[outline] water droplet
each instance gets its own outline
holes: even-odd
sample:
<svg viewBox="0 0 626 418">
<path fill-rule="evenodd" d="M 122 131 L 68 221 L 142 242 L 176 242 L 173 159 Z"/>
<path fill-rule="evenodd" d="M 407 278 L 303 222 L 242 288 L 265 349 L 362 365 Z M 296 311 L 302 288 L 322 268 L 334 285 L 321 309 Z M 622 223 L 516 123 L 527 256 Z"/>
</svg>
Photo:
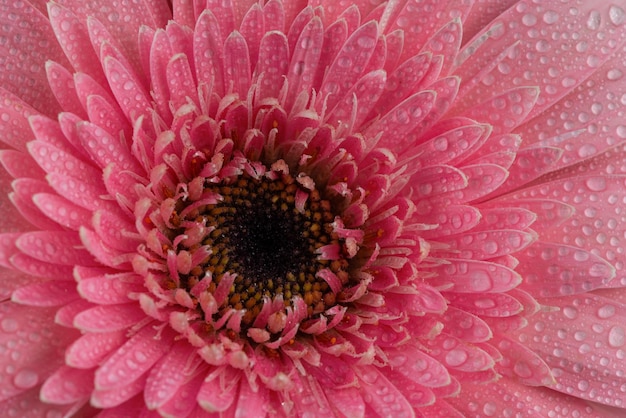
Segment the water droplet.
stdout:
<svg viewBox="0 0 626 418">
<path fill-rule="evenodd" d="M 563 314 L 569 319 L 575 319 L 577 316 L 578 312 L 576 308 L 569 306 L 568 306 L 563 309 Z"/>
<path fill-rule="evenodd" d="M 602 177 L 593 177 L 588 179 L 587 178 L 586 184 L 588 188 L 592 191 L 602 191 L 606 189 L 606 179 Z"/>
<path fill-rule="evenodd" d="M 611 317 L 615 315 L 616 309 L 615 311 L 615 306 L 611 305 L 603 305 L 603 306 L 599 308 L 597 313 L 598 317 L 602 319 L 606 319 Z"/>
<path fill-rule="evenodd" d="M 616 25 L 620 25 L 624 22 L 625 18 L 625 14 L 623 9 L 617 6 L 612 5 L 609 9 L 609 18 L 612 23 Z"/>
<path fill-rule="evenodd" d="M 375 45 L 376 41 L 377 40 L 371 37 L 363 36 L 357 39 L 357 43 L 360 47 L 365 48 L 371 48 Z"/>
<path fill-rule="evenodd" d="M 587 65 L 592 68 L 597 68 L 600 63 L 601 62 L 599 58 L 595 55 L 589 55 L 587 58 Z"/>
<path fill-rule="evenodd" d="M 582 380 L 578 382 L 577 386 L 580 391 L 585 391 L 589 388 L 589 384 L 586 380 Z"/>
<path fill-rule="evenodd" d="M 590 12 L 590 13 L 586 23 L 587 23 L 587 27 L 592 30 L 597 30 L 600 26 L 601 20 L 601 16 L 599 12 L 595 10 L 594 10 Z"/>
<path fill-rule="evenodd" d="M 1 321 L 0 326 L 4 332 L 8 333 L 12 333 L 16 331 L 19 327 L 17 321 L 11 318 L 6 318 Z"/>
<path fill-rule="evenodd" d="M 607 78 L 612 81 L 618 80 L 623 76 L 623 72 L 619 69 L 612 69 L 607 72 Z"/>
<path fill-rule="evenodd" d="M 520 361 L 515 364 L 513 371 L 514 370 L 515 374 L 523 378 L 528 378 L 532 376 L 532 370 L 528 363 L 524 361 Z"/>
<path fill-rule="evenodd" d="M 13 380 L 14 384 L 18 387 L 23 389 L 27 389 L 31 388 L 37 384 L 39 380 L 39 377 L 37 373 L 31 370 L 27 369 L 23 369 L 14 376 Z"/>
<path fill-rule="evenodd" d="M 537 20 L 536 16 L 532 14 L 527 14 L 522 17 L 522 23 L 527 26 L 532 26 L 536 24 Z"/>
<path fill-rule="evenodd" d="M 483 407 L 483 413 L 487 416 L 494 416 L 497 412 L 497 408 L 496 404 L 491 402 L 487 402 Z"/>
<path fill-rule="evenodd" d="M 611 347 L 620 347 L 624 345 L 626 341 L 626 335 L 622 327 L 617 325 L 613 326 L 609 332 L 608 338 L 608 342 Z"/>
<path fill-rule="evenodd" d="M 352 61 L 349 57 L 345 56 L 343 56 L 339 58 L 337 62 L 337 65 L 343 68 L 348 68 L 352 66 Z"/>
<path fill-rule="evenodd" d="M 543 21 L 548 24 L 552 24 L 558 21 L 559 16 L 558 13 L 552 10 L 549 10 L 544 13 L 543 17 Z"/>
<path fill-rule="evenodd" d="M 446 355 L 445 360 L 448 365 L 454 367 L 458 366 L 462 364 L 466 361 L 468 357 L 467 353 L 464 350 L 456 349 L 449 351 Z"/>
</svg>

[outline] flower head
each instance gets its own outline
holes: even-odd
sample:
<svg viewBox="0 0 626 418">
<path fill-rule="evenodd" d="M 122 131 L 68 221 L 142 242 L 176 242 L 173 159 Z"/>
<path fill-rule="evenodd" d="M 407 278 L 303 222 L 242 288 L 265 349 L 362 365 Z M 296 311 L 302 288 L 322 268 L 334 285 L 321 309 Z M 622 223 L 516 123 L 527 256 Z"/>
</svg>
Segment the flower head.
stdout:
<svg viewBox="0 0 626 418">
<path fill-rule="evenodd" d="M 226 416 L 602 416 L 626 407 L 624 304 L 624 155 L 626 87 L 622 74 L 626 37 L 624 5 L 511 2 L 389 2 L 174 1 L 172 6 L 156 0 L 114 6 L 68 0 L 43 4 L 18 2 L 0 9 L 0 17 L 9 34 L 0 44 L 2 165 L 4 232 L 0 237 L 1 290 L 6 301 L 0 304 L 4 368 L 0 375 L 0 416 L 25 410 L 79 415 L 142 416 L 150 411 L 176 418 L 216 412 Z"/>
</svg>

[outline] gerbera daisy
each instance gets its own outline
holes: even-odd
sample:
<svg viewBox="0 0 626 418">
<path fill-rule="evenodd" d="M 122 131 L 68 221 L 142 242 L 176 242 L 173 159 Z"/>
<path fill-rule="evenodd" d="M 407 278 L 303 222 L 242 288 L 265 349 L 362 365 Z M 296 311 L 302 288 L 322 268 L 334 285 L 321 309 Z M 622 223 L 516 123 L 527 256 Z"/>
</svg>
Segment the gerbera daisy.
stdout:
<svg viewBox="0 0 626 418">
<path fill-rule="evenodd" d="M 626 408 L 624 255 L 626 186 L 625 3 L 576 2 L 302 1 L 166 1 L 117 2 L 28 0 L 0 5 L 0 119 L 2 204 L 0 336 L 0 415 L 227 417 L 304 416 L 324 417 L 611 416 Z"/>
</svg>

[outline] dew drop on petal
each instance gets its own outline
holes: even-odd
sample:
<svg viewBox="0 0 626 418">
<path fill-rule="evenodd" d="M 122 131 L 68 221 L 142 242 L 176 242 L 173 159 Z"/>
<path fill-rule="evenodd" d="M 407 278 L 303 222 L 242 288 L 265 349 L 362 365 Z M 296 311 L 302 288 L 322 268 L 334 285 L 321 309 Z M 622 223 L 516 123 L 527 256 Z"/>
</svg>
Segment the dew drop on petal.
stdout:
<svg viewBox="0 0 626 418">
<path fill-rule="evenodd" d="M 513 371 L 515 372 L 515 374 L 522 378 L 530 378 L 532 375 L 532 369 L 528 363 L 524 361 L 520 361 L 515 364 Z"/>
<path fill-rule="evenodd" d="M 448 365 L 454 367 L 459 366 L 467 360 L 468 356 L 466 352 L 462 350 L 455 349 L 450 351 L 446 355 L 445 360 Z"/>
<path fill-rule="evenodd" d="M 625 13 L 623 9 L 617 6 L 614 5 L 609 8 L 609 18 L 612 23 L 616 25 L 620 25 L 624 22 L 625 18 Z"/>
<path fill-rule="evenodd" d="M 529 27 L 533 26 L 537 23 L 537 19 L 535 15 L 531 14 L 525 14 L 522 18 L 522 23 L 525 25 Z"/>
<path fill-rule="evenodd" d="M 558 21 L 559 16 L 557 12 L 553 10 L 549 10 L 544 13 L 543 17 L 543 21 L 548 24 L 552 24 Z"/>
<path fill-rule="evenodd" d="M 6 318 L 1 321 L 0 326 L 4 332 L 9 333 L 11 333 L 16 332 L 19 326 L 18 323 L 15 319 L 10 318 Z"/>
<path fill-rule="evenodd" d="M 595 30 L 597 30 L 600 26 L 601 20 L 601 16 L 599 12 L 595 10 L 591 11 L 587 20 L 587 25 L 588 29 Z"/>
<path fill-rule="evenodd" d="M 611 317 L 615 315 L 616 309 L 615 311 L 615 306 L 611 305 L 603 305 L 598 309 L 597 316 L 601 319 L 606 319 Z"/>
<path fill-rule="evenodd" d="M 31 370 L 27 369 L 23 369 L 14 376 L 13 381 L 16 386 L 20 388 L 27 389 L 31 388 L 37 384 L 39 380 L 39 377 L 37 373 Z"/>
<path fill-rule="evenodd" d="M 495 415 L 497 412 L 497 407 L 494 403 L 490 402 L 487 402 L 483 407 L 483 413 L 487 416 L 495 416 Z"/>
<path fill-rule="evenodd" d="M 596 192 L 605 190 L 607 186 L 606 185 L 606 179 L 602 177 L 594 177 L 587 179 L 586 184 L 588 188 L 592 191 L 596 191 Z"/>
<path fill-rule="evenodd" d="M 623 72 L 619 69 L 612 69 L 607 72 L 607 78 L 612 81 L 614 81 L 618 80 L 623 76 Z"/>
<path fill-rule="evenodd" d="M 578 316 L 578 312 L 576 308 L 569 306 L 568 306 L 563 309 L 563 314 L 569 319 L 574 319 Z"/>
<path fill-rule="evenodd" d="M 626 335 L 622 327 L 616 325 L 611 328 L 608 335 L 608 342 L 610 346 L 615 348 L 623 346 L 626 342 Z"/>
</svg>

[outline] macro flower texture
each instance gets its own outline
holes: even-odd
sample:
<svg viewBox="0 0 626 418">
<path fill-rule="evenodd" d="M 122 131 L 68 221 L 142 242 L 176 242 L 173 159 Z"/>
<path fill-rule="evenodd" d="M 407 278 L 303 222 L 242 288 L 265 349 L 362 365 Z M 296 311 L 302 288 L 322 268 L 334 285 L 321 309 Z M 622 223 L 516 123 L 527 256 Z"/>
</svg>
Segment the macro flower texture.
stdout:
<svg viewBox="0 0 626 418">
<path fill-rule="evenodd" d="M 0 185 L 0 266 L 0 416 L 5 417 L 614 417 L 626 415 L 626 33 L 626 1 L 396 0 L 172 0 L 8 0 L 0 2 Z"/>
</svg>

